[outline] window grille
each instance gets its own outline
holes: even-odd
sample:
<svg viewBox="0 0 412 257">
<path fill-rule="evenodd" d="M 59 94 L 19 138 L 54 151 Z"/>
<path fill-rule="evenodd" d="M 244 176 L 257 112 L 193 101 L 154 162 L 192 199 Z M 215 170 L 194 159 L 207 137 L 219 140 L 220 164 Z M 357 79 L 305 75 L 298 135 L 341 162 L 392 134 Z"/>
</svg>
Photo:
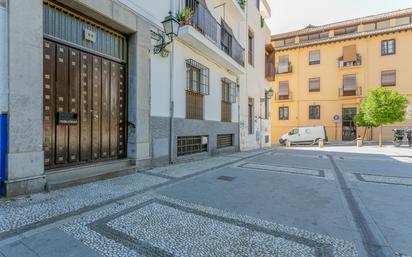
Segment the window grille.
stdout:
<svg viewBox="0 0 412 257">
<path fill-rule="evenodd" d="M 279 107 L 279 120 L 288 120 L 289 118 L 289 107 Z"/>
<path fill-rule="evenodd" d="M 209 68 L 191 59 L 186 60 L 187 78 L 187 90 L 196 93 L 203 95 L 209 95 Z"/>
<path fill-rule="evenodd" d="M 309 119 L 320 119 L 320 105 L 312 105 L 310 106 L 309 107 Z"/>
<path fill-rule="evenodd" d="M 177 156 L 181 156 L 198 153 L 204 152 L 208 151 L 207 136 L 180 136 L 182 137 L 177 137 Z M 207 138 L 204 141 L 203 138 Z"/>
<path fill-rule="evenodd" d="M 222 148 L 229 147 L 233 146 L 233 134 L 220 134 L 222 135 L 217 135 L 217 148 Z"/>
</svg>

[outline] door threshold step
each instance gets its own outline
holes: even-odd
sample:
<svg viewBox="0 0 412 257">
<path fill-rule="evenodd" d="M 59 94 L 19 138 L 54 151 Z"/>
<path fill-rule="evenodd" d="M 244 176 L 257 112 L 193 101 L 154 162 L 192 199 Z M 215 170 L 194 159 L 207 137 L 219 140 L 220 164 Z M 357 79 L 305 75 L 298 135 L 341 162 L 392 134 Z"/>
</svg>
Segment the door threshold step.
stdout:
<svg viewBox="0 0 412 257">
<path fill-rule="evenodd" d="M 134 163 L 133 165 L 133 161 L 125 159 L 127 160 L 112 161 L 101 163 L 96 163 L 92 165 L 88 165 L 75 167 L 71 167 L 67 169 L 61 169 L 46 173 L 46 190 L 50 191 L 65 188 L 97 181 L 104 180 L 116 177 L 132 174 L 138 172 L 138 169 Z"/>
</svg>

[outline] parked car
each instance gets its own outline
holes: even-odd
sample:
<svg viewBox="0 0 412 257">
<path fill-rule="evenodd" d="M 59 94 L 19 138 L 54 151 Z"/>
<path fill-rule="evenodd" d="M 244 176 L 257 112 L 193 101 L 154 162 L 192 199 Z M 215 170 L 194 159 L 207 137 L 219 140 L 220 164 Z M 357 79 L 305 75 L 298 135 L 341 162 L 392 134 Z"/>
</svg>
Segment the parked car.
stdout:
<svg viewBox="0 0 412 257">
<path fill-rule="evenodd" d="M 323 139 L 324 141 L 328 141 L 326 130 L 324 126 L 314 126 L 310 127 L 305 127 L 295 128 L 290 131 L 282 136 L 279 141 L 281 145 L 285 145 L 286 141 L 292 142 L 290 143 L 292 144 L 310 144 L 318 142 L 318 140 Z"/>
</svg>

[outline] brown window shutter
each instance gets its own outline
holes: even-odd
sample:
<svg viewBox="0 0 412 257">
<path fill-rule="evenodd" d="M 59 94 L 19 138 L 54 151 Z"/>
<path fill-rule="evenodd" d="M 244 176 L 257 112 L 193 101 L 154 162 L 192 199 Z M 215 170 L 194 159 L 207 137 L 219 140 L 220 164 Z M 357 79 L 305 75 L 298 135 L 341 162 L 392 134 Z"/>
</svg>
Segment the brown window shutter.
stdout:
<svg viewBox="0 0 412 257">
<path fill-rule="evenodd" d="M 357 56 L 356 45 L 351 45 L 343 47 L 343 61 L 346 62 L 352 62 L 357 60 Z"/>
<path fill-rule="evenodd" d="M 280 81 L 279 84 L 279 95 L 282 96 L 288 96 L 289 94 L 289 82 L 287 81 Z"/>
<path fill-rule="evenodd" d="M 345 91 L 349 91 L 356 90 L 357 85 L 356 78 L 356 74 L 352 74 L 348 75 L 344 75 L 343 80 L 343 90 Z"/>
<path fill-rule="evenodd" d="M 381 76 L 381 85 L 384 86 L 395 86 L 396 84 L 396 70 L 391 70 L 387 71 L 382 71 Z"/>
</svg>

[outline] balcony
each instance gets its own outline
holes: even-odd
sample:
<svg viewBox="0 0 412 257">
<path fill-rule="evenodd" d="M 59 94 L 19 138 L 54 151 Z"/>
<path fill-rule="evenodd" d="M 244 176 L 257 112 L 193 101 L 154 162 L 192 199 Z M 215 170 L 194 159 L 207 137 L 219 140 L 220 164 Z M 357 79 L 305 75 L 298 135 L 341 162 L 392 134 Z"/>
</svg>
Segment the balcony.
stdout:
<svg viewBox="0 0 412 257">
<path fill-rule="evenodd" d="M 192 9 L 193 15 L 191 19 L 187 22 L 182 24 L 180 29 L 178 38 L 191 47 L 207 56 L 211 60 L 237 74 L 245 74 L 244 61 L 244 49 L 236 39 L 225 28 L 226 24 L 219 24 L 206 7 L 201 4 L 197 4 L 196 1 L 187 1 L 189 9 Z"/>
<path fill-rule="evenodd" d="M 241 5 L 241 1 L 237 0 L 214 0 L 214 8 L 222 8 L 222 10 L 226 12 L 225 15 L 221 15 L 224 17 L 231 17 L 235 20 L 241 22 L 239 21 L 243 21 L 246 19 L 245 10 L 244 12 L 245 5 L 243 6 Z"/>
<path fill-rule="evenodd" d="M 356 87 L 356 89 L 350 89 L 352 90 L 346 89 L 342 87 L 343 88 L 339 88 L 339 97 L 361 97 L 362 95 L 362 87 Z"/>
<path fill-rule="evenodd" d="M 275 96 L 275 101 L 291 101 L 293 98 L 292 92 L 287 93 L 289 94 L 282 94 L 276 93 Z"/>
<path fill-rule="evenodd" d="M 280 65 L 278 64 L 276 68 L 276 74 L 285 74 L 292 73 L 293 71 L 293 67 L 289 61 L 288 65 Z"/>
<path fill-rule="evenodd" d="M 360 55 L 358 53 L 356 56 L 356 60 L 350 61 L 344 61 L 343 57 L 340 57 L 338 60 L 338 67 L 340 68 L 344 68 L 357 67 L 362 65 L 362 59 Z"/>
</svg>

